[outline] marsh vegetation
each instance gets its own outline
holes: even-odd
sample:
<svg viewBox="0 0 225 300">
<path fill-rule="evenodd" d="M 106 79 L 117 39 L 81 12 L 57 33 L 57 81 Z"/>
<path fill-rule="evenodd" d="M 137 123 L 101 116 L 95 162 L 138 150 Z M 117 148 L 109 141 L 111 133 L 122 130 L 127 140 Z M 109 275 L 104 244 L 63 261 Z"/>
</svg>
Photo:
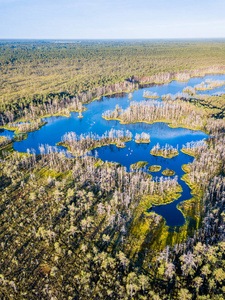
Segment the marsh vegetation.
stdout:
<svg viewBox="0 0 225 300">
<path fill-rule="evenodd" d="M 166 169 L 162 171 L 162 174 L 166 176 L 171 176 L 175 175 L 175 172 L 174 171 L 169 169 Z"/>
<path fill-rule="evenodd" d="M 161 170 L 161 166 L 159 165 L 151 165 L 153 166 L 149 166 L 148 169 L 150 172 L 157 172 Z"/>
<path fill-rule="evenodd" d="M 130 166 L 131 170 L 137 170 L 143 168 L 148 165 L 148 162 L 142 161 L 138 161 L 140 162 L 135 163 Z"/>
<path fill-rule="evenodd" d="M 202 84 L 182 85 L 179 92 L 165 94 L 150 90 L 133 91 L 145 84 L 150 83 L 149 89 L 160 87 L 153 84 L 177 80 L 186 81 L 193 77 L 209 73 L 224 72 L 224 42 L 214 42 L 214 46 L 205 42 L 154 42 L 102 42 L 98 44 L 84 41 L 79 44 L 54 44 L 46 42 L 0 42 L 0 63 L 2 76 L 0 114 L 0 121 L 4 136 L 0 136 L 0 270 L 0 291 L 2 299 L 155 299 L 223 299 L 225 294 L 225 216 L 224 198 L 225 190 L 225 143 L 224 96 L 220 89 L 217 95 L 202 93 L 206 89 L 213 93 L 214 89 L 223 88 L 224 81 L 206 79 Z M 170 214 L 172 205 L 185 219 L 184 225 L 169 227 L 165 218 L 154 212 L 154 207 L 165 207 Z M 177 141 L 183 133 L 195 140 L 184 139 L 184 146 L 170 145 L 169 141 Z M 178 202 L 188 184 L 191 192 L 190 199 Z M 210 135 L 206 140 L 197 141 L 199 129 Z M 71 131 L 62 131 L 62 120 L 67 120 Z M 18 145 L 25 145 L 26 151 L 14 151 Z M 113 109 L 107 110 L 110 105 L 117 96 Z M 54 145 L 45 144 L 46 136 Z M 7 137 L 7 129 L 15 132 Z M 114 160 L 115 155 L 121 156 L 118 162 Z M 105 153 L 104 160 L 100 153 L 101 149 Z M 180 160 L 185 163 L 180 171 Z M 139 91 L 142 99 L 136 100 Z M 152 177 L 162 170 L 162 175 Z M 154 127 L 153 123 L 159 123 L 159 127 Z"/>
</svg>

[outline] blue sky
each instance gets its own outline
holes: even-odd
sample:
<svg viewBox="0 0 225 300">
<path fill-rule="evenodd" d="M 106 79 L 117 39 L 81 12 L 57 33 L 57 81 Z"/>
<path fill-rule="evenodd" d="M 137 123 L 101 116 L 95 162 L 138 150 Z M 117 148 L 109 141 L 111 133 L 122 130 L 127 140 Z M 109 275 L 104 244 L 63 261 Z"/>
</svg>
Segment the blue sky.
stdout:
<svg viewBox="0 0 225 300">
<path fill-rule="evenodd" d="M 60 39 L 118 39 L 143 38 L 147 39 L 156 38 L 208 38 L 225 37 L 225 0 L 159 0 L 154 1 L 150 0 L 65 0 L 0 0 L 0 38 Z"/>
</svg>

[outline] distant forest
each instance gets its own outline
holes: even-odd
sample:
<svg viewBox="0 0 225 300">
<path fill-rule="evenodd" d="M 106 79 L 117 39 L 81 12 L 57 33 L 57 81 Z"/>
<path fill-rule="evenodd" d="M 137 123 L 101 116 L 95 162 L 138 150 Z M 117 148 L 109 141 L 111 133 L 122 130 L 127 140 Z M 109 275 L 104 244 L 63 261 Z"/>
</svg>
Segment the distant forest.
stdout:
<svg viewBox="0 0 225 300">
<path fill-rule="evenodd" d="M 102 86 L 107 86 L 121 82 L 135 76 L 150 76 L 164 72 L 191 70 L 213 66 L 218 67 L 225 64 L 225 40 L 179 41 L 180 40 L 162 41 L 150 41 L 146 40 L 140 41 L 73 41 L 16 41 L 2 41 L 0 43 L 0 112 L 7 110 L 15 110 L 18 103 L 28 103 L 41 96 L 47 99 L 49 95 L 68 95 L 72 96 Z"/>
</svg>

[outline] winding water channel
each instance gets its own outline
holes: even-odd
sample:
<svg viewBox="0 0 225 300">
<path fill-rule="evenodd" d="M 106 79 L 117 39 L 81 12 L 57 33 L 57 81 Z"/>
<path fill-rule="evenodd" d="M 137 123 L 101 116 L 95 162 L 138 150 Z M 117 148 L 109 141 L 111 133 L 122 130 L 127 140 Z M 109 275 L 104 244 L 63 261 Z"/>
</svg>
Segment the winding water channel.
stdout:
<svg viewBox="0 0 225 300">
<path fill-rule="evenodd" d="M 185 220 L 183 214 L 176 208 L 180 202 L 191 198 L 190 189 L 181 178 L 184 173 L 182 170 L 182 165 L 192 162 L 194 158 L 179 151 L 179 155 L 171 159 L 167 159 L 160 157 L 156 157 L 149 154 L 152 147 L 158 143 L 162 146 L 168 144 L 181 149 L 183 144 L 193 141 L 199 141 L 208 137 L 205 133 L 182 128 L 170 128 L 167 124 L 163 123 L 148 124 L 142 123 L 121 125 L 118 121 L 107 121 L 102 118 L 102 114 L 107 110 L 114 110 L 117 104 L 124 109 L 128 107 L 131 101 L 153 101 L 150 99 L 143 98 L 143 91 L 148 90 L 161 96 L 168 93 L 175 94 L 182 91 L 187 86 L 193 87 L 198 84 L 207 79 L 220 80 L 225 80 L 225 75 L 209 75 L 199 78 L 195 77 L 186 82 L 172 81 L 171 83 L 159 85 L 153 85 L 150 87 L 134 91 L 132 100 L 129 100 L 127 94 L 122 95 L 107 96 L 86 105 L 87 111 L 83 112 L 83 118 L 78 118 L 78 113 L 72 112 L 70 118 L 62 117 L 52 117 L 46 118 L 47 124 L 37 131 L 29 133 L 27 139 L 19 142 L 14 142 L 14 150 L 21 152 L 27 152 L 27 149 L 34 149 L 36 154 L 40 153 L 39 148 L 41 144 L 55 146 L 62 138 L 65 133 L 73 131 L 78 135 L 90 132 L 101 135 L 113 128 L 117 130 L 128 130 L 132 132 L 134 138 L 135 134 L 145 132 L 150 134 L 151 138 L 150 144 L 138 144 L 133 141 L 127 142 L 125 148 L 119 148 L 114 145 L 104 146 L 91 151 L 91 155 L 96 155 L 104 161 L 117 162 L 124 166 L 129 170 L 130 165 L 139 161 L 147 161 L 151 165 L 161 165 L 162 171 L 151 173 L 156 181 L 161 176 L 163 176 L 161 172 L 165 169 L 171 169 L 175 171 L 175 176 L 178 176 L 178 182 L 182 187 L 183 191 L 181 196 L 178 200 L 166 205 L 156 206 L 151 209 L 157 213 L 164 217 L 168 226 L 179 226 L 184 224 Z M 223 85 L 212 90 L 208 90 L 200 93 L 208 94 L 212 95 L 216 92 L 225 92 Z M 0 130 L 0 135 L 12 137 L 14 132 L 6 130 Z M 58 146 L 58 149 L 66 149 Z M 147 173 L 147 168 L 144 169 Z"/>
</svg>

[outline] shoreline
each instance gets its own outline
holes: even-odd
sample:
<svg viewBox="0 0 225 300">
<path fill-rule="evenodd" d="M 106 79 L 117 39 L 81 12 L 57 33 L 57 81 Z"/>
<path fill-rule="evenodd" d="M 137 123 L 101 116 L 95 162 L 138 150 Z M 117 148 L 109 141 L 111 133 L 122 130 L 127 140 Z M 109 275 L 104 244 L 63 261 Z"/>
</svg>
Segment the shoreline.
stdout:
<svg viewBox="0 0 225 300">
<path fill-rule="evenodd" d="M 124 148 L 127 146 L 125 145 L 119 145 L 119 143 L 117 142 L 111 142 L 107 143 L 103 143 L 102 145 L 97 145 L 90 148 L 86 149 L 86 153 L 87 152 L 94 150 L 94 149 L 104 147 L 104 146 L 115 145 L 119 148 Z M 65 142 L 61 142 L 63 141 L 56 143 L 57 146 L 59 146 L 67 148 L 68 152 L 70 152 L 72 155 L 73 153 L 71 149 L 71 146 L 65 144 Z M 125 143 L 133 140 L 130 138 L 128 138 L 124 141 L 120 141 L 121 144 L 121 142 Z M 95 141 L 99 141 L 101 140 L 97 140 Z"/>
<path fill-rule="evenodd" d="M 179 151 L 177 149 L 175 153 L 167 154 L 169 155 L 162 154 L 160 153 L 166 150 L 158 150 L 159 153 L 153 153 L 152 149 L 150 152 L 151 155 L 156 156 L 162 157 L 167 159 L 171 159 L 179 155 Z"/>
<path fill-rule="evenodd" d="M 173 128 L 182 128 L 197 131 L 201 131 L 208 135 L 208 134 L 205 129 L 200 127 L 196 128 L 193 127 L 180 124 L 176 125 L 172 124 L 172 120 L 166 120 L 162 119 L 162 120 L 159 119 L 151 122 L 147 121 L 139 121 L 125 122 L 123 121 L 119 118 L 108 118 L 104 116 L 101 117 L 107 121 L 119 121 L 121 125 L 133 124 L 138 123 L 145 123 L 151 125 L 155 124 L 156 123 L 164 123 L 168 124 L 168 127 Z"/>
<path fill-rule="evenodd" d="M 96 100 L 98 100 L 103 97 L 104 97 L 121 93 L 125 93 L 128 94 L 136 90 L 137 90 L 145 88 L 141 86 L 152 84 L 167 84 L 172 82 L 173 81 L 187 82 L 188 81 L 192 78 L 197 77 L 202 77 L 206 76 L 210 74 L 216 75 L 216 74 L 220 75 L 224 75 L 225 71 L 210 71 L 212 72 L 206 71 L 202 73 L 200 73 L 196 75 L 190 75 L 190 79 L 181 80 L 175 77 L 172 79 L 168 81 L 165 80 L 160 82 L 154 81 L 154 80 L 150 82 L 136 82 L 139 86 L 129 91 L 126 90 L 122 91 L 118 91 L 104 94 L 98 97 L 95 97 L 87 102 L 82 104 L 85 109 L 81 111 L 79 110 L 69 110 L 69 112 L 82 112 L 87 110 L 88 108 L 84 106 L 87 105 Z M 39 119 L 57 116 L 68 117 L 70 117 L 70 114 L 58 113 L 54 114 L 50 114 L 42 116 L 37 117 L 37 119 Z M 18 119 L 18 122 L 22 120 L 29 121 L 31 120 L 26 120 L 23 118 L 20 119 Z M 161 74 L 166 74 L 165 72 L 163 73 L 156 73 L 154 76 Z M 184 71 L 181 71 L 177 73 L 182 75 Z M 0 130 L 2 128 L 4 129 L 5 126 L 0 126 Z M 189 72 L 193 71 L 195 70 L 189 70 Z M 169 73 L 173 73 L 172 70 L 171 72 L 167 72 Z M 197 130 L 192 128 L 191 128 L 193 130 Z M 160 95 L 159 98 L 161 98 Z"/>
</svg>

